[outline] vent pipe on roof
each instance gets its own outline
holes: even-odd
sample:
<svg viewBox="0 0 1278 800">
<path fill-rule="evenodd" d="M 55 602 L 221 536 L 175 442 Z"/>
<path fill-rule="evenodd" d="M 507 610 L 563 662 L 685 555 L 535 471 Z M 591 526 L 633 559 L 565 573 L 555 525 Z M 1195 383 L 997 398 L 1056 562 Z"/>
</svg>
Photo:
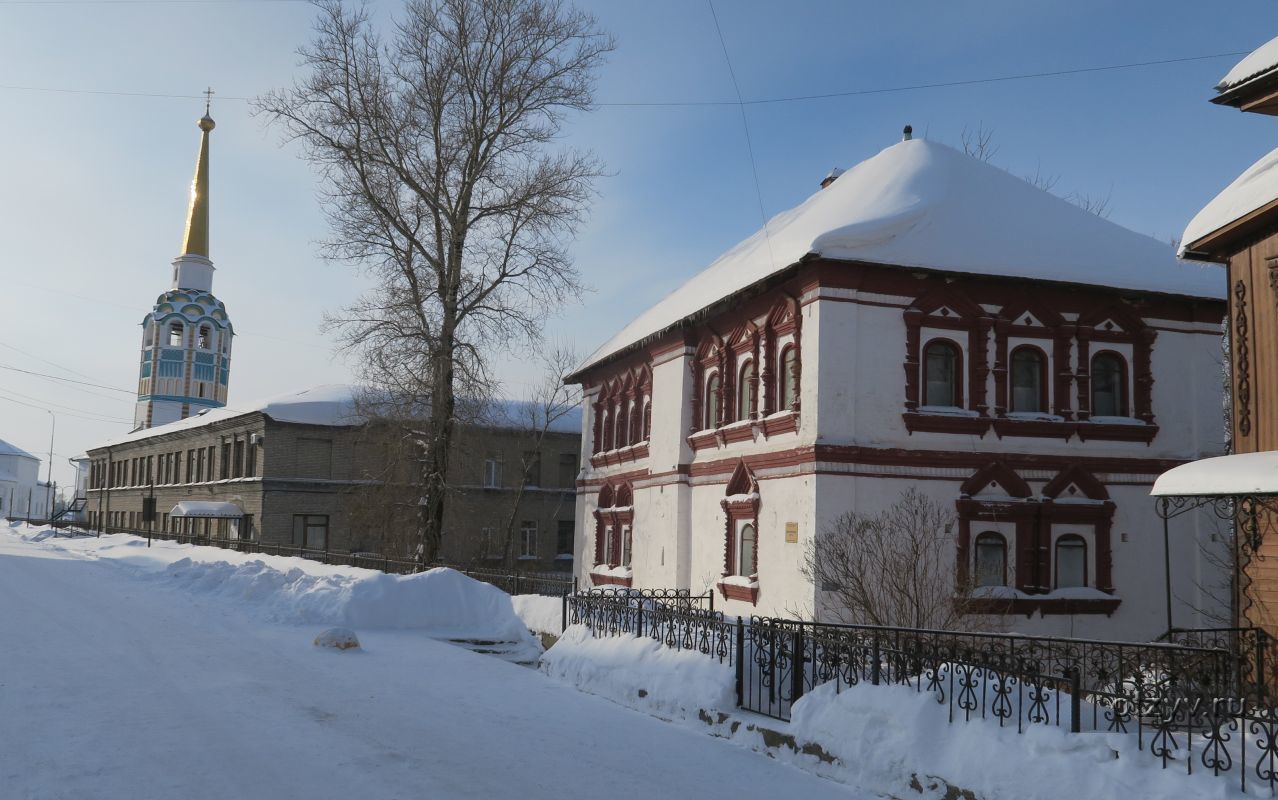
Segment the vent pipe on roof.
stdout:
<svg viewBox="0 0 1278 800">
<path fill-rule="evenodd" d="M 821 190 L 827 187 L 834 182 L 837 178 L 843 174 L 844 170 L 838 167 L 834 167 L 821 182 L 820 186 Z"/>
<path fill-rule="evenodd" d="M 903 130 L 902 141 L 908 141 L 912 139 L 912 125 L 906 125 Z"/>
</svg>

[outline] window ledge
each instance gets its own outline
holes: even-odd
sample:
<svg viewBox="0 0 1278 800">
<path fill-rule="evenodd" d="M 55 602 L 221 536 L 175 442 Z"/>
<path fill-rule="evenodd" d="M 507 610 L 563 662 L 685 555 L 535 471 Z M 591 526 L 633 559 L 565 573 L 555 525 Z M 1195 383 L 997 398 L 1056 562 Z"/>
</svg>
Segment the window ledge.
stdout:
<svg viewBox="0 0 1278 800">
<path fill-rule="evenodd" d="M 908 411 L 901 414 L 907 430 L 911 434 L 917 431 L 926 432 L 955 433 L 969 434 L 981 436 L 991 428 L 993 422 L 990 418 L 963 414 L 912 412 Z"/>
<path fill-rule="evenodd" d="M 753 605 L 757 605 L 759 590 L 759 585 L 757 577 L 744 582 L 740 576 L 725 576 L 716 585 L 724 599 L 748 601 Z"/>
<path fill-rule="evenodd" d="M 591 456 L 590 462 L 593 467 L 598 467 L 617 464 L 644 459 L 649 456 L 649 442 L 645 440 L 636 444 L 598 453 Z"/>
<path fill-rule="evenodd" d="M 786 411 L 752 420 L 741 420 L 725 424 L 717 428 L 701 430 L 691 433 L 686 440 L 694 451 L 726 446 L 733 443 L 744 441 L 752 441 L 760 437 L 764 439 L 774 435 L 798 431 L 799 416 L 797 412 Z"/>
<path fill-rule="evenodd" d="M 1116 422 L 1095 422 L 1088 420 L 1077 423 L 1077 434 L 1081 440 L 1086 441 L 1090 439 L 1097 440 L 1130 441 L 1142 442 L 1148 444 L 1153 440 L 1159 431 L 1159 427 L 1155 424 L 1138 421 L 1120 423 Z"/>
<path fill-rule="evenodd" d="M 962 605 L 964 614 L 995 615 L 1023 615 L 1029 618 L 1037 611 L 1041 616 L 1062 615 L 1112 615 L 1122 602 L 1120 598 L 1115 597 L 1101 598 L 1077 598 L 1044 596 L 1040 597 L 1020 595 L 1016 597 L 1003 598 L 997 597 L 980 597 L 955 600 Z"/>
<path fill-rule="evenodd" d="M 593 586 L 610 585 L 628 587 L 632 586 L 633 578 L 633 571 L 629 568 L 611 568 L 604 564 L 599 564 L 591 571 L 590 576 Z"/>
<path fill-rule="evenodd" d="M 1005 436 L 1011 436 L 1070 439 L 1077 431 L 1077 424 L 1061 419 L 1042 419 L 1011 417 L 996 417 L 992 422 L 993 431 L 1001 438 Z"/>
</svg>

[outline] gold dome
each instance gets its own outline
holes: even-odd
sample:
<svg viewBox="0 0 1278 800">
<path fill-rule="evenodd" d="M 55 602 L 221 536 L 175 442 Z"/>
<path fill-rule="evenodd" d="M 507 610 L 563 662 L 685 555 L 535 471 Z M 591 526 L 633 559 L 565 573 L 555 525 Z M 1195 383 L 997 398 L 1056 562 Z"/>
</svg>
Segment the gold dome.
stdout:
<svg viewBox="0 0 1278 800">
<path fill-rule="evenodd" d="M 200 129 L 206 133 L 212 131 L 215 127 L 215 122 L 207 112 L 205 115 L 197 121 L 197 124 Z"/>
</svg>

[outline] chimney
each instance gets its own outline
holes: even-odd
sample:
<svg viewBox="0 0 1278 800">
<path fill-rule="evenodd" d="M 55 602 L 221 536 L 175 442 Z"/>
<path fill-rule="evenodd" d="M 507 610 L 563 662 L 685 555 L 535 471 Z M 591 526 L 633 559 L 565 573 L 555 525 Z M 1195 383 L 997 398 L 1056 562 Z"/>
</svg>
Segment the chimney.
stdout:
<svg viewBox="0 0 1278 800">
<path fill-rule="evenodd" d="M 841 168 L 835 166 L 830 172 L 821 182 L 820 186 L 823 190 L 833 183 L 845 171 Z"/>
<path fill-rule="evenodd" d="M 902 141 L 910 141 L 912 138 L 912 125 L 906 125 L 903 130 Z"/>
</svg>

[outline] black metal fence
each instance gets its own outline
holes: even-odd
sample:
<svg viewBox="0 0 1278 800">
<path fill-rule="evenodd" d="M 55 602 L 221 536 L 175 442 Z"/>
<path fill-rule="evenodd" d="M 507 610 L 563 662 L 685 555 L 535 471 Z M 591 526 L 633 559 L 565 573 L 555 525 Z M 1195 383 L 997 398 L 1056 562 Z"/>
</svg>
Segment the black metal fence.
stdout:
<svg viewBox="0 0 1278 800">
<path fill-rule="evenodd" d="M 344 552 L 325 549 L 310 549 L 286 544 L 262 542 L 254 539 L 239 539 L 204 536 L 163 531 L 151 531 L 116 528 L 107 528 L 107 533 L 125 533 L 160 540 L 226 549 L 244 553 L 299 557 L 323 563 L 371 569 L 393 574 L 407 575 L 442 566 L 446 566 L 477 580 L 494 585 L 510 594 L 537 594 L 558 597 L 573 593 L 576 581 L 569 576 L 555 577 L 546 573 L 509 573 L 498 570 L 466 568 L 442 563 L 423 565 L 409 559 L 397 559 L 381 554 L 366 552 Z"/>
<path fill-rule="evenodd" d="M 832 686 L 835 693 L 859 684 L 900 686 L 926 693 L 947 708 L 950 723 L 980 719 L 1021 732 L 1034 725 L 1056 726 L 1075 733 L 1100 732 L 1126 735 L 1133 746 L 1161 760 L 1163 767 L 1237 776 L 1244 790 L 1249 782 L 1278 789 L 1278 711 L 1267 702 L 1274 683 L 1268 636 L 1254 629 L 1173 632 L 1170 642 L 1137 643 L 816 623 L 758 617 L 726 619 L 721 612 L 683 608 L 657 600 L 635 602 L 629 598 L 595 593 L 566 597 L 567 621 L 586 625 L 595 636 L 644 635 L 678 650 L 693 650 L 734 666 L 738 707 L 787 721 L 795 702 L 818 687 Z"/>
</svg>

